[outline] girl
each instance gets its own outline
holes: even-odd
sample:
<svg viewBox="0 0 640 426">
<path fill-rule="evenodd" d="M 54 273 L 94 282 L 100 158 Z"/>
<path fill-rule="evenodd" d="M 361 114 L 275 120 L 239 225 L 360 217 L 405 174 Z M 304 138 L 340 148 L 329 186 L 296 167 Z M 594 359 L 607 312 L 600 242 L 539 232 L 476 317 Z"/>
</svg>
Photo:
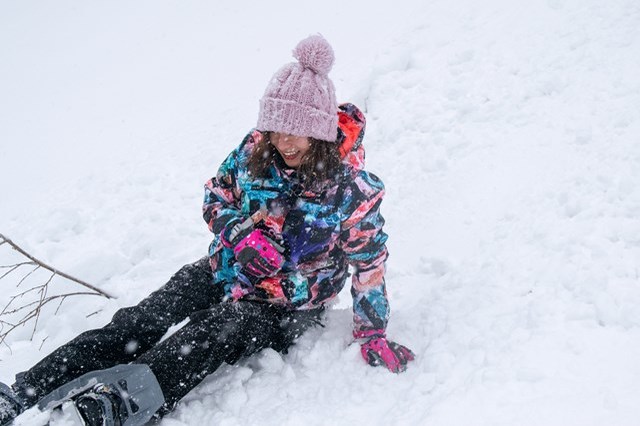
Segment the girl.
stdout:
<svg viewBox="0 0 640 426">
<path fill-rule="evenodd" d="M 334 60 L 333 49 L 322 36 L 315 35 L 302 40 L 293 52 L 298 62 L 287 64 L 273 76 L 261 100 L 257 126 L 224 161 L 215 177 L 206 183 L 203 216 L 214 236 L 208 256 L 179 270 L 167 283 L 136 306 L 119 310 L 104 328 L 88 331 L 61 347 L 31 369 L 16 376 L 16 383 L 10 387 L 0 384 L 0 425 L 4 425 L 25 409 L 36 404 L 44 410 L 73 398 L 73 407 L 85 424 L 138 425 L 169 412 L 184 395 L 225 362 L 232 363 L 268 347 L 284 353 L 307 328 L 321 323 L 323 309 L 343 288 L 352 266 L 351 293 L 353 297 L 354 337 L 360 341 L 362 357 L 371 365 L 382 365 L 397 374 L 415 357 L 410 350 L 385 338 L 389 309 L 384 280 L 387 236 L 382 229 L 384 221 L 379 211 L 385 188 L 376 176 L 364 170 L 364 115 L 352 104 L 336 104 L 334 87 L 328 75 Z M 167 339 L 160 341 L 169 327 L 189 317 L 189 322 Z"/>
</svg>

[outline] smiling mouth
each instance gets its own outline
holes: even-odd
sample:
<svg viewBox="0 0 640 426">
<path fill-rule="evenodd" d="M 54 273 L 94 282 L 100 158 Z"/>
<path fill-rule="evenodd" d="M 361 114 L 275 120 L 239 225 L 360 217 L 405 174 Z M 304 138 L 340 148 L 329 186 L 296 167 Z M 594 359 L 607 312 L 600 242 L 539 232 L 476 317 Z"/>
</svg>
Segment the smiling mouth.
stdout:
<svg viewBox="0 0 640 426">
<path fill-rule="evenodd" d="M 299 151 L 295 150 L 297 151 L 284 151 L 282 152 L 282 156 L 287 160 L 291 160 L 296 158 L 298 155 Z"/>
</svg>

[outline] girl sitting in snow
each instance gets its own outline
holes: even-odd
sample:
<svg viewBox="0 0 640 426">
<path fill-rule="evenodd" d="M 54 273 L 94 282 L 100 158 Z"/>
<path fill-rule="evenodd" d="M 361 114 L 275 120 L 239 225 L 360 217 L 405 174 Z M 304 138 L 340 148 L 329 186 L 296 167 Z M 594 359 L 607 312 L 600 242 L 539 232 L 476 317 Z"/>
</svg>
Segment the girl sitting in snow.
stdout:
<svg viewBox="0 0 640 426">
<path fill-rule="evenodd" d="M 401 372 L 414 356 L 410 350 L 387 339 L 385 333 L 389 312 L 384 279 L 387 235 L 381 230 L 384 222 L 379 210 L 385 190 L 379 178 L 364 170 L 364 116 L 353 104 L 336 105 L 333 83 L 327 76 L 334 60 L 332 47 L 320 36 L 312 36 L 300 42 L 293 52 L 298 62 L 285 65 L 273 77 L 261 99 L 258 125 L 224 161 L 216 176 L 206 183 L 203 216 L 214 236 L 208 256 L 181 269 L 165 285 L 135 306 L 119 310 L 104 328 L 88 331 L 61 347 L 25 373 L 18 374 L 12 387 L 0 384 L 0 425 L 5 425 L 26 408 L 36 405 L 46 410 L 72 398 L 74 411 L 87 424 L 140 425 L 171 410 L 178 401 L 224 362 L 232 363 L 268 347 L 284 353 L 307 328 L 321 323 L 324 306 L 338 294 L 347 281 L 349 264 L 353 267 L 352 288 L 355 338 L 361 342 L 363 358 L 371 365 L 383 365 L 393 372 Z M 161 342 L 167 329 L 189 317 L 189 323 Z"/>
</svg>

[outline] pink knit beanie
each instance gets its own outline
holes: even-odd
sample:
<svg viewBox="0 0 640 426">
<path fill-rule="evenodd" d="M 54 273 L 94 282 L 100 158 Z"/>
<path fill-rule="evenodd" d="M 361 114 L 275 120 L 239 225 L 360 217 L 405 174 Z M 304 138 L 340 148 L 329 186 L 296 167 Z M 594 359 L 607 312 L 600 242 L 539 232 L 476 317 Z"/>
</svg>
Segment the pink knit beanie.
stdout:
<svg viewBox="0 0 640 426">
<path fill-rule="evenodd" d="M 283 66 L 271 79 L 260 102 L 260 108 L 257 129 L 261 131 L 270 131 L 314 138 L 326 141 L 336 141 L 338 124 L 337 105 L 334 86 L 328 75 L 334 63 L 334 52 L 328 42 L 320 35 L 313 35 L 300 41 L 293 51 L 293 55 L 298 61 Z"/>
</svg>

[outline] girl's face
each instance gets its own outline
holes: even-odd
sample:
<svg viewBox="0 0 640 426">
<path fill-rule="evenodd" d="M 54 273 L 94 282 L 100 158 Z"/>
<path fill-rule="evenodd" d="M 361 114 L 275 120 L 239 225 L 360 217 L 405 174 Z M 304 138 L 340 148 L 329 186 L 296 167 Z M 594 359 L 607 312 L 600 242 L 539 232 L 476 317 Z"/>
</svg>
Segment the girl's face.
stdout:
<svg viewBox="0 0 640 426">
<path fill-rule="evenodd" d="M 296 168 L 301 164 L 303 157 L 310 149 L 311 143 L 308 137 L 297 136 L 281 133 L 272 132 L 270 140 L 273 145 L 289 167 Z"/>
</svg>

